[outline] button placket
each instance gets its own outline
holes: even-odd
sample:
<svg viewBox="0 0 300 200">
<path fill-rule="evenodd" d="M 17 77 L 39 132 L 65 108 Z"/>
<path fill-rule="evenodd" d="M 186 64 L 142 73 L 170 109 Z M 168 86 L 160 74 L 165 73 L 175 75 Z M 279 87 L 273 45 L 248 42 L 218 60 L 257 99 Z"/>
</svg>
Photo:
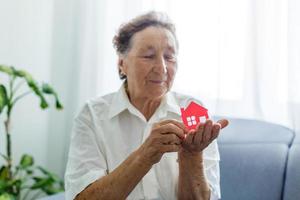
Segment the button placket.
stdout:
<svg viewBox="0 0 300 200">
<path fill-rule="evenodd" d="M 141 182 L 142 182 L 143 193 L 146 200 L 147 199 L 155 199 L 159 197 L 158 194 L 158 186 L 156 185 L 158 181 L 156 175 L 155 176 L 155 171 L 154 169 L 155 165 L 153 165 L 149 172 L 145 175 Z M 144 143 L 151 133 L 151 131 L 153 124 L 159 121 L 163 117 L 163 113 L 162 112 L 158 112 L 154 114 L 147 123 L 146 126 L 145 130 L 143 134 L 143 139 L 142 143 Z"/>
</svg>

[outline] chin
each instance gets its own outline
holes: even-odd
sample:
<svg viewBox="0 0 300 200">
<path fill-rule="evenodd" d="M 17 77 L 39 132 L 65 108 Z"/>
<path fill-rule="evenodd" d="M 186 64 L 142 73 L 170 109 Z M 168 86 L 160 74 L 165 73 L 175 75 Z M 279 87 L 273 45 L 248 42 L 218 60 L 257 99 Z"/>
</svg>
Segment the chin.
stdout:
<svg viewBox="0 0 300 200">
<path fill-rule="evenodd" d="M 153 89 L 151 90 L 150 88 L 149 93 L 150 96 L 151 94 L 151 97 L 156 98 L 160 98 L 164 96 L 165 96 L 168 91 L 168 89 L 166 88 L 160 88 L 158 89 Z"/>
</svg>

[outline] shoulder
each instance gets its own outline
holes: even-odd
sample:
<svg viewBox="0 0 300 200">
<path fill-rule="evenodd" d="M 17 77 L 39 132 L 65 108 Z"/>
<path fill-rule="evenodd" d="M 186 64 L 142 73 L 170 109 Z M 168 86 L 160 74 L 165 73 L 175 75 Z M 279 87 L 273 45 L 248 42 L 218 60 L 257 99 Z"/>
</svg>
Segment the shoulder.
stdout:
<svg viewBox="0 0 300 200">
<path fill-rule="evenodd" d="M 113 98 L 116 94 L 118 92 L 114 92 L 102 96 L 98 96 L 89 100 L 85 102 L 83 106 L 81 106 L 80 110 L 76 116 L 75 118 L 84 118 L 89 117 L 87 118 L 96 117 L 101 120 L 103 118 L 108 114 Z"/>
</svg>

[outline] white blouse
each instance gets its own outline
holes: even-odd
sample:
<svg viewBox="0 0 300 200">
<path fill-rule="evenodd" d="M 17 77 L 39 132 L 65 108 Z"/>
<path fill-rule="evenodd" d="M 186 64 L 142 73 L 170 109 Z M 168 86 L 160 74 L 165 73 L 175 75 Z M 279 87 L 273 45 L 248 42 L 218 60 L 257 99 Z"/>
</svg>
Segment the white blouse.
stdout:
<svg viewBox="0 0 300 200">
<path fill-rule="evenodd" d="M 149 121 L 130 103 L 123 85 L 118 92 L 113 93 L 88 101 L 76 117 L 75 116 L 67 165 L 65 175 L 66 200 L 70 200 L 74 199 L 76 195 L 82 191 L 90 184 L 114 170 L 119 165 L 134 151 L 139 148 L 148 136 L 152 127 L 153 123 L 166 119 L 176 119 L 181 121 L 180 114 L 180 107 L 186 107 L 190 101 L 198 101 L 190 97 L 173 92 L 169 92 L 165 97 L 158 108 Z M 151 169 L 137 185 L 127 198 L 131 200 L 146 199 L 156 199 L 175 200 L 177 191 L 178 171 L 177 153 L 166 153 L 157 164 L 153 165 Z M 205 174 L 212 191 L 211 194 L 211 199 L 215 200 L 220 198 L 220 190 L 219 153 L 217 143 L 215 139 L 204 151 L 204 158 Z"/>
</svg>

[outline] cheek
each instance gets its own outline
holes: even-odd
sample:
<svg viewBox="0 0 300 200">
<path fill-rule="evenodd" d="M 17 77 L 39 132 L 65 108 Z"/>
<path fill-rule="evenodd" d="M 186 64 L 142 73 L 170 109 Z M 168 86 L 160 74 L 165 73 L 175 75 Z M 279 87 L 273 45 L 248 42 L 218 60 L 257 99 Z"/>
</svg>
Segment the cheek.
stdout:
<svg viewBox="0 0 300 200">
<path fill-rule="evenodd" d="M 151 69 L 149 66 L 146 66 L 141 63 L 137 63 L 138 64 L 134 65 L 134 68 L 133 65 L 131 69 L 130 70 L 130 74 L 132 79 L 136 79 L 134 80 L 138 82 L 144 81 L 149 73 L 150 73 Z"/>
<path fill-rule="evenodd" d="M 149 71 L 149 67 L 140 66 L 136 68 L 135 72 L 136 76 L 139 76 L 136 78 L 141 79 L 145 79 L 143 78 L 147 77 L 148 74 L 150 70 Z"/>
<path fill-rule="evenodd" d="M 138 76 L 139 74 L 139 78 L 144 78 L 150 73 L 152 68 L 151 69 L 151 65 L 148 64 L 150 63 L 141 62 L 137 62 L 135 66 L 136 66 L 135 71 Z"/>
<path fill-rule="evenodd" d="M 177 67 L 173 66 L 169 68 L 168 71 L 168 77 L 171 82 L 173 80 L 175 76 L 177 71 Z"/>
</svg>

